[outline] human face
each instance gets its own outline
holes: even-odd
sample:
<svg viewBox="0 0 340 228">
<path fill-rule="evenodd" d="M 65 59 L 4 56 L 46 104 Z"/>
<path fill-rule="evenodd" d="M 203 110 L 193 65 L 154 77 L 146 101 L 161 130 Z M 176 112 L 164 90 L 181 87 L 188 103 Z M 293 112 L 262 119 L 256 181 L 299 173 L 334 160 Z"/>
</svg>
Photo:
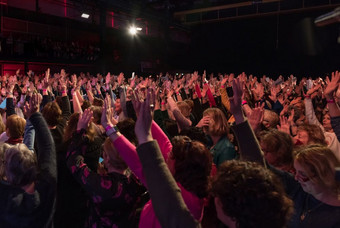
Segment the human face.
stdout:
<svg viewBox="0 0 340 228">
<path fill-rule="evenodd" d="M 332 129 L 331 122 L 329 114 L 325 114 L 323 118 L 323 127 L 324 127 L 326 131 L 328 131 Z"/>
<path fill-rule="evenodd" d="M 276 159 L 276 157 L 272 152 L 268 150 L 267 145 L 263 142 L 260 143 L 261 148 L 264 153 L 264 156 L 267 162 L 272 165 L 275 165 L 277 157 Z"/>
<path fill-rule="evenodd" d="M 118 114 L 120 114 L 121 110 L 122 111 L 119 97 L 117 100 L 116 98 L 115 105 L 115 112 Z"/>
<path fill-rule="evenodd" d="M 301 130 L 300 129 L 295 137 L 295 139 L 300 141 L 302 144 L 303 145 L 307 145 L 309 140 L 309 136 L 307 132 L 308 131 Z"/>
<path fill-rule="evenodd" d="M 316 195 L 322 191 L 322 189 L 320 185 L 316 183 L 311 180 L 312 177 L 308 175 L 305 169 L 299 162 L 295 160 L 294 163 L 294 167 L 296 171 L 295 178 L 300 184 L 304 191 L 315 196 Z"/>
</svg>

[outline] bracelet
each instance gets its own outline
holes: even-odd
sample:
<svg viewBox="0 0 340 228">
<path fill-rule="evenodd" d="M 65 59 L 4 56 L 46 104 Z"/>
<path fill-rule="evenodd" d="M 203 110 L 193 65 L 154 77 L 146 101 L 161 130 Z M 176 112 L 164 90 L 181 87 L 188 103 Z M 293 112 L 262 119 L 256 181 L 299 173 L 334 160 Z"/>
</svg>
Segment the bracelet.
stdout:
<svg viewBox="0 0 340 228">
<path fill-rule="evenodd" d="M 47 89 L 43 89 L 43 92 L 47 92 Z"/>
<path fill-rule="evenodd" d="M 303 97 L 307 98 L 311 98 L 310 95 L 306 95 Z"/>
<path fill-rule="evenodd" d="M 105 131 L 107 131 L 113 127 L 114 126 L 108 125 L 105 129 Z"/>
<path fill-rule="evenodd" d="M 62 90 L 62 93 L 66 93 L 68 92 L 64 90 L 63 92 Z"/>
<path fill-rule="evenodd" d="M 334 99 L 331 99 L 327 100 L 327 103 L 335 103 L 335 100 Z"/>
<path fill-rule="evenodd" d="M 165 105 L 167 103 L 165 102 L 161 102 L 162 105 Z"/>
<path fill-rule="evenodd" d="M 113 127 L 109 126 L 111 127 L 106 131 L 106 135 L 109 137 L 110 136 L 113 134 L 117 133 L 119 130 L 117 127 L 118 126 L 111 126 Z"/>
<path fill-rule="evenodd" d="M 247 104 L 247 101 L 243 100 L 242 102 L 242 106 L 243 105 Z"/>
</svg>

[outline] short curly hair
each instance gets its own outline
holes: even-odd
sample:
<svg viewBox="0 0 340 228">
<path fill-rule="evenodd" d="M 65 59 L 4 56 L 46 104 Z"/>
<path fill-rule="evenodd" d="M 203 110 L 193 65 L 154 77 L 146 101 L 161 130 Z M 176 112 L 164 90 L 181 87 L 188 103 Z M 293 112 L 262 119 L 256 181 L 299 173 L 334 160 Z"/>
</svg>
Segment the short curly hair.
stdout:
<svg viewBox="0 0 340 228">
<path fill-rule="evenodd" d="M 222 204 L 223 213 L 236 221 L 237 227 L 257 228 L 259 227 L 264 228 L 285 227 L 293 212 L 293 202 L 287 197 L 281 182 L 271 171 L 266 169 L 258 164 L 253 162 L 247 162 L 243 161 L 231 160 L 232 161 L 227 161 L 220 166 L 217 174 L 214 179 L 212 186 L 214 196 L 218 198 Z"/>
<path fill-rule="evenodd" d="M 174 166 L 175 171 L 174 176 L 175 180 L 181 184 L 185 189 L 193 193 L 200 198 L 203 198 L 207 196 L 210 190 L 210 173 L 212 166 L 212 156 L 209 150 L 201 143 L 197 141 L 191 141 L 190 137 L 184 136 L 175 136 L 171 142 L 173 146 L 172 151 L 170 157 L 175 161 Z"/>
</svg>

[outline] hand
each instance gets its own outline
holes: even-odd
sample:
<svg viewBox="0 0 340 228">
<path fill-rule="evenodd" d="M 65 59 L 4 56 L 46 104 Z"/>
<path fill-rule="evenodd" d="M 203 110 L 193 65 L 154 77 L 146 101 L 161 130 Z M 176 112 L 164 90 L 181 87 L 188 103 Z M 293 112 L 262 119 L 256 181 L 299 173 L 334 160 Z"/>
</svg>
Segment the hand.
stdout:
<svg viewBox="0 0 340 228">
<path fill-rule="evenodd" d="M 211 116 L 207 115 L 203 117 L 196 126 L 197 127 L 201 128 L 207 126 L 209 126 L 210 121 L 210 117 Z"/>
<path fill-rule="evenodd" d="M 280 116 L 280 125 L 277 125 L 277 129 L 280 131 L 284 132 L 290 135 L 290 125 L 287 118 L 284 116 Z"/>
<path fill-rule="evenodd" d="M 256 103 L 258 104 L 255 104 L 255 108 L 252 111 L 248 117 L 248 120 L 253 130 L 256 131 L 258 130 L 263 120 L 264 112 L 264 104 L 266 103 L 262 103 L 262 106 L 260 103 Z"/>
<path fill-rule="evenodd" d="M 124 81 L 124 73 L 121 72 L 117 78 L 118 83 L 119 87 Z"/>
<path fill-rule="evenodd" d="M 221 81 L 221 86 L 225 86 L 225 85 L 228 80 L 229 76 L 227 74 Z"/>
<path fill-rule="evenodd" d="M 154 95 L 154 91 L 151 89 L 149 89 L 148 92 L 146 99 L 144 102 L 139 101 L 135 101 L 139 103 L 138 105 L 140 108 L 140 112 L 135 125 L 135 133 L 138 140 L 139 144 L 140 145 L 146 142 L 154 140 L 153 139 L 151 133 L 152 114 L 154 105 L 154 100 L 155 96 Z"/>
<path fill-rule="evenodd" d="M 107 95 L 104 101 L 104 106 L 102 110 L 101 123 L 104 129 L 108 128 L 106 127 L 108 126 L 112 126 L 117 124 L 118 122 L 117 120 L 113 118 L 113 111 L 111 105 L 111 97 L 108 95 Z"/>
<path fill-rule="evenodd" d="M 106 76 L 105 82 L 108 86 L 109 85 L 111 81 L 111 78 L 110 71 Z"/>
<path fill-rule="evenodd" d="M 89 125 L 93 118 L 93 113 L 89 108 L 84 111 L 84 112 L 79 114 L 79 118 L 77 126 L 77 131 L 80 131 L 82 129 L 87 129 Z"/>
<path fill-rule="evenodd" d="M 328 84 L 324 91 L 324 96 L 325 94 L 326 99 L 331 99 L 333 98 L 333 94 L 337 89 L 339 87 L 340 77 L 340 72 L 336 71 L 337 72 L 332 72 L 332 77 L 330 82 L 328 78 L 329 83 L 328 81 L 327 85 Z"/>
<path fill-rule="evenodd" d="M 239 78 L 238 78 L 233 81 L 232 89 L 233 87 L 233 97 L 231 97 L 229 98 L 230 102 L 230 110 L 231 112 L 234 116 L 237 123 L 243 122 L 244 120 L 244 118 L 241 105 L 242 104 L 243 88 L 243 84 L 240 80 Z M 236 119 L 237 117 L 238 119 L 238 120 Z"/>
<path fill-rule="evenodd" d="M 26 119 L 28 119 L 35 113 L 39 111 L 40 104 L 42 100 L 42 96 L 40 94 L 34 93 L 31 97 L 29 103 L 26 103 L 25 107 L 24 105 L 24 113 L 26 117 Z"/>
</svg>

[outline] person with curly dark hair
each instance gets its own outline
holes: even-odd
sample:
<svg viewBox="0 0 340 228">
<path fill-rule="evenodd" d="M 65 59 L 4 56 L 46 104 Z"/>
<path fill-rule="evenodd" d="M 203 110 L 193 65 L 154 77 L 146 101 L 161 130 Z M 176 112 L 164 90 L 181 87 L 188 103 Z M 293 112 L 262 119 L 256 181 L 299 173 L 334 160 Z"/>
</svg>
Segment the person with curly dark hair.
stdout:
<svg viewBox="0 0 340 228">
<path fill-rule="evenodd" d="M 165 160 L 177 184 L 186 205 L 189 209 L 195 219 L 199 221 L 203 218 L 204 198 L 208 196 L 209 188 L 209 178 L 212 165 L 212 156 L 208 149 L 201 143 L 197 141 L 192 141 L 189 137 L 183 136 L 176 136 L 171 143 L 165 134 L 155 122 L 152 122 L 151 130 L 153 137 L 158 141 L 162 155 L 162 160 Z M 143 184 L 147 181 L 144 176 L 142 164 L 140 163 L 135 146 L 126 139 L 121 133 L 117 131 L 109 136 L 120 155 Z M 148 201 L 144 207 L 140 217 L 139 227 L 164 227 L 157 218 L 157 211 L 153 209 L 152 201 Z M 105 109 L 102 117 L 104 117 L 106 113 L 110 113 L 109 103 L 106 99 L 105 104 Z M 102 121 L 103 126 L 112 125 L 110 116 L 104 122 Z"/>
<path fill-rule="evenodd" d="M 220 166 L 217 174 L 213 182 L 213 193 L 215 197 L 215 204 L 218 218 L 230 227 L 256 227 L 267 228 L 282 227 L 289 219 L 293 211 L 293 202 L 286 196 L 281 181 L 269 170 L 264 168 L 257 163 L 233 160 L 224 163 Z"/>
</svg>

